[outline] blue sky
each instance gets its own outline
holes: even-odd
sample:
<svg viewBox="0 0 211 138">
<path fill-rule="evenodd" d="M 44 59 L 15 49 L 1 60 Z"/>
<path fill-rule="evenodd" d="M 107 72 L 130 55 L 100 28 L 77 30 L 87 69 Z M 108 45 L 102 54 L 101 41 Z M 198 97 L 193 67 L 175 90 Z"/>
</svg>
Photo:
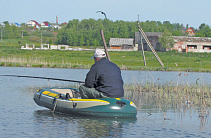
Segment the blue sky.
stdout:
<svg viewBox="0 0 211 138">
<path fill-rule="evenodd" d="M 148 20 L 151 21 L 169 21 L 172 23 L 178 23 L 186 25 L 187 23 L 191 27 L 197 28 L 203 23 L 210 25 L 211 23 L 211 17 L 210 19 L 211 10 L 210 6 L 211 4 L 211 0 L 1 0 L 0 5 L 0 22 L 7 21 L 10 23 L 16 22 L 19 23 L 26 23 L 31 20 L 35 20 L 39 23 L 44 22 L 42 21 L 56 22 L 56 17 L 57 15 L 60 23 L 67 22 L 74 19 L 79 19 L 79 20 L 92 18 L 95 19 L 104 18 L 104 15 L 95 12 L 100 11 L 104 11 L 106 14 L 108 19 L 114 21 L 118 20 L 129 21 L 137 21 L 139 16 L 139 20 L 144 22 Z"/>
</svg>

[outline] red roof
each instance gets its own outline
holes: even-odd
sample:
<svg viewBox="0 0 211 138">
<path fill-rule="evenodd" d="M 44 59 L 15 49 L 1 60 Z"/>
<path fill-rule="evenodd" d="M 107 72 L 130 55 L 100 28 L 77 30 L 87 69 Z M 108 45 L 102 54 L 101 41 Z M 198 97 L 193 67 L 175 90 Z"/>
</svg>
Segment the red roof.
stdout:
<svg viewBox="0 0 211 138">
<path fill-rule="evenodd" d="M 59 24 L 62 26 L 63 25 L 67 25 L 67 23 L 66 22 Z"/>
<path fill-rule="evenodd" d="M 42 22 L 46 25 L 44 26 L 48 26 L 50 25 L 46 22 Z"/>
<path fill-rule="evenodd" d="M 36 23 L 36 25 L 39 25 L 39 23 L 34 20 L 30 20 Z"/>
</svg>

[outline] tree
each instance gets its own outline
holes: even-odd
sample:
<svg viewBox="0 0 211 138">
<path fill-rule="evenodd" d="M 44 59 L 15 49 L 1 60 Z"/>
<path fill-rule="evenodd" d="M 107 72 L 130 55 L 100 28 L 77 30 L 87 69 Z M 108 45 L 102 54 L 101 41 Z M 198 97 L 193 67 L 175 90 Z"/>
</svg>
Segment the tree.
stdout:
<svg viewBox="0 0 211 138">
<path fill-rule="evenodd" d="M 168 29 L 169 31 L 173 31 L 174 30 L 172 26 L 174 26 L 169 22 L 171 21 L 164 21 L 163 24 L 164 27 L 165 25 L 166 29 Z"/>
<path fill-rule="evenodd" d="M 175 36 L 181 36 L 185 35 L 185 32 L 181 30 L 176 30 L 172 32 L 172 35 Z"/>
<path fill-rule="evenodd" d="M 118 31 L 119 36 L 123 38 L 127 38 L 129 33 L 128 30 L 128 28 L 125 22 L 124 21 L 121 21 L 117 22 L 119 28 Z"/>
<path fill-rule="evenodd" d="M 110 38 L 135 38 L 135 37 L 134 33 L 138 31 L 138 27 L 137 22 L 119 21 L 112 21 L 108 19 L 97 19 L 99 20 L 91 19 L 84 19 L 80 21 L 78 19 L 74 19 L 69 21 L 66 27 L 62 27 L 62 29 L 58 30 L 57 39 L 57 43 L 60 44 L 66 44 L 77 45 L 81 46 L 96 45 L 103 46 L 103 44 L 102 39 L 100 34 L 100 30 L 103 29 L 106 42 L 107 43 L 109 42 Z M 164 21 L 163 24 L 159 21 L 148 21 L 144 22 L 140 22 L 140 25 L 145 32 L 164 32 L 167 30 L 170 34 L 170 31 L 173 35 L 178 36 L 184 35 L 184 31 L 185 27 L 182 24 L 176 23 L 171 24 L 170 21 Z M 206 32 L 206 36 L 210 35 Z M 200 32 L 200 34 L 205 34 Z"/>
<path fill-rule="evenodd" d="M 85 43 L 83 35 L 83 33 L 80 33 L 79 36 L 79 46 L 83 46 Z"/>
<path fill-rule="evenodd" d="M 189 28 L 188 25 L 189 27 L 188 23 L 186 26 L 186 30 Z"/>
<path fill-rule="evenodd" d="M 209 26 L 210 25 L 207 25 L 204 23 L 199 26 L 199 30 L 196 30 L 196 35 L 194 36 L 199 37 L 211 37 L 211 30 Z"/>
<path fill-rule="evenodd" d="M 2 22 L 6 25 L 8 24 L 9 26 L 9 22 L 7 21 Z"/>
<path fill-rule="evenodd" d="M 204 23 L 203 23 L 199 26 L 199 30 L 201 30 L 205 28 L 206 24 Z"/>
<path fill-rule="evenodd" d="M 162 47 L 168 49 L 172 48 L 174 44 L 174 40 L 171 38 L 172 34 L 167 30 L 165 31 L 164 32 L 160 38 L 159 36 L 159 42 L 161 43 Z"/>
<path fill-rule="evenodd" d="M 49 44 L 52 44 L 53 42 L 53 40 L 51 39 L 49 39 Z"/>
<path fill-rule="evenodd" d="M 21 23 L 21 27 L 24 27 L 28 25 L 25 23 Z"/>
</svg>

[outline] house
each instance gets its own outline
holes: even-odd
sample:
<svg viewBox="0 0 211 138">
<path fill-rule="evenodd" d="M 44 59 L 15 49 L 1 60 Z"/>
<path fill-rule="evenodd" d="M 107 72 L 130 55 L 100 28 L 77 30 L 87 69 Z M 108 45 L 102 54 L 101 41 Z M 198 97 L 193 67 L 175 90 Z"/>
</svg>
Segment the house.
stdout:
<svg viewBox="0 0 211 138">
<path fill-rule="evenodd" d="M 190 27 L 184 32 L 188 33 L 189 36 L 194 36 L 195 34 L 195 30 L 191 27 Z"/>
<path fill-rule="evenodd" d="M 0 24 L 0 27 L 5 27 L 5 25 L 2 21 Z"/>
<path fill-rule="evenodd" d="M 54 28 L 61 29 L 62 27 L 60 26 L 66 26 L 66 23 L 63 23 L 60 25 L 56 23 L 51 23 L 51 27 Z"/>
<path fill-rule="evenodd" d="M 51 27 L 51 25 L 47 22 L 42 22 L 40 25 L 40 27 Z"/>
<path fill-rule="evenodd" d="M 15 22 L 11 24 L 14 25 L 17 27 L 21 27 L 22 26 L 18 23 Z"/>
<path fill-rule="evenodd" d="M 65 23 L 61 23 L 60 26 L 67 26 L 68 23 L 64 22 Z"/>
<path fill-rule="evenodd" d="M 34 29 L 40 26 L 40 25 L 37 21 L 33 20 L 31 20 L 26 24 L 29 26 L 35 27 L 34 28 Z"/>
<path fill-rule="evenodd" d="M 178 50 L 180 52 L 194 52 L 205 53 L 203 52 L 211 53 L 211 38 L 205 37 L 191 37 L 177 36 L 173 36 L 175 37 L 171 37 L 175 40 L 176 43 L 175 43 L 173 48 L 171 49 Z"/>
<path fill-rule="evenodd" d="M 147 37 L 152 46 L 155 50 L 156 51 L 166 51 L 166 49 L 162 48 L 160 43 L 159 41 L 159 37 L 163 35 L 162 34 L 161 32 L 145 32 L 145 34 Z M 143 43 L 144 52 L 145 51 L 149 51 L 151 50 L 143 36 L 142 37 L 142 42 L 141 40 L 141 34 L 139 32 L 135 32 L 135 43 L 139 44 L 138 45 L 138 51 L 142 51 L 142 43 Z"/>
<path fill-rule="evenodd" d="M 112 49 L 131 49 L 131 51 L 134 47 L 134 39 L 132 38 L 110 38 L 109 45 L 111 50 Z"/>
</svg>

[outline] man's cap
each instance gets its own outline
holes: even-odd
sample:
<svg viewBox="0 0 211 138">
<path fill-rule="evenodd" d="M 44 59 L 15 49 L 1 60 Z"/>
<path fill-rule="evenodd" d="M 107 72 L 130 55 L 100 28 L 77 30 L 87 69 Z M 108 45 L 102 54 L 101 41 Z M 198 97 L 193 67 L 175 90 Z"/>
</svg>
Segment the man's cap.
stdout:
<svg viewBox="0 0 211 138">
<path fill-rule="evenodd" d="M 106 57 L 106 55 L 104 51 L 100 49 L 96 49 L 94 55 L 90 58 L 93 59 L 94 57 L 101 58 Z"/>
</svg>

